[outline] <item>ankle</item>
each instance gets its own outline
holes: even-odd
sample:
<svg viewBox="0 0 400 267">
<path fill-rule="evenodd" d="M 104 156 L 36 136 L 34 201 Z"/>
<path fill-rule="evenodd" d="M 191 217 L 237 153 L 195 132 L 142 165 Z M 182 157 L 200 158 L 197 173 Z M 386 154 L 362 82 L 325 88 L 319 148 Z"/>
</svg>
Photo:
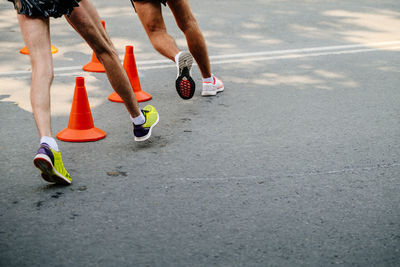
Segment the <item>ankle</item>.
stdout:
<svg viewBox="0 0 400 267">
<path fill-rule="evenodd" d="M 178 64 L 179 58 L 180 54 L 181 56 L 182 51 L 181 51 L 177 53 L 174 58 L 176 64 L 177 62 Z"/>
<path fill-rule="evenodd" d="M 140 112 L 140 115 L 134 118 L 131 115 L 130 117 L 133 124 L 137 126 L 140 125 L 144 124 L 146 122 L 146 118 L 144 116 L 142 112 Z"/>
<path fill-rule="evenodd" d="M 203 83 L 214 83 L 214 76 L 212 73 L 211 76 L 206 78 L 203 77 L 202 79 Z"/>
<path fill-rule="evenodd" d="M 59 149 L 55 139 L 52 137 L 46 136 L 42 136 L 40 140 L 40 144 L 46 143 L 45 144 L 49 145 L 50 148 L 56 151 L 59 151 Z"/>
</svg>

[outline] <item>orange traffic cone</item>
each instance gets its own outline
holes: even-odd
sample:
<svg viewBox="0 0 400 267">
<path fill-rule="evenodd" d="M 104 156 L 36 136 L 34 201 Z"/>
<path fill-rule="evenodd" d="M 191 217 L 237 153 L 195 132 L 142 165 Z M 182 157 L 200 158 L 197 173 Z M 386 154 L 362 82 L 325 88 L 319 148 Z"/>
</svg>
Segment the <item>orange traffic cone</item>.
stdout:
<svg viewBox="0 0 400 267">
<path fill-rule="evenodd" d="M 75 90 L 69 120 L 68 127 L 61 131 L 56 135 L 59 140 L 73 142 L 81 142 L 96 141 L 102 139 L 106 137 L 106 133 L 102 130 L 98 128 L 94 127 L 93 119 L 90 108 L 86 91 L 83 77 L 76 77 L 76 83 Z"/>
<path fill-rule="evenodd" d="M 129 78 L 132 87 L 138 102 L 144 102 L 149 100 L 153 97 L 148 93 L 142 90 L 141 87 L 140 83 L 134 55 L 133 50 L 133 46 L 126 46 L 126 50 L 123 65 L 126 72 Z M 122 103 L 123 101 L 119 95 L 115 92 L 108 96 L 109 101 L 118 102 Z"/>
<path fill-rule="evenodd" d="M 105 68 L 104 67 L 99 61 L 96 56 L 94 52 L 93 51 L 91 61 L 82 67 L 84 71 L 93 72 L 105 72 Z M 101 20 L 103 27 L 105 31 L 105 21 L 103 20 Z"/>
<path fill-rule="evenodd" d="M 27 47 L 25 46 L 24 48 L 20 49 L 19 53 L 20 52 L 22 54 L 29 55 L 29 51 Z M 58 52 L 58 50 L 55 46 L 51 45 L 51 53 L 54 54 Z"/>
</svg>

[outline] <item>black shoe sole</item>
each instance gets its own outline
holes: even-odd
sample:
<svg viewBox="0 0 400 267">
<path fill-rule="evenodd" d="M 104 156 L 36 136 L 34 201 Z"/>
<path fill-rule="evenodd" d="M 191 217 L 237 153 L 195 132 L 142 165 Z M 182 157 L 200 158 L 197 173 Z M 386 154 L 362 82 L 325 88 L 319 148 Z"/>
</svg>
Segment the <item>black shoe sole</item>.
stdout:
<svg viewBox="0 0 400 267">
<path fill-rule="evenodd" d="M 191 78 L 190 73 L 191 68 L 193 63 L 193 59 L 192 55 L 188 52 L 182 52 L 182 53 L 179 58 L 178 67 L 178 73 L 176 81 L 176 88 L 178 95 L 182 98 L 186 100 L 192 98 L 194 94 L 195 90 L 195 83 L 193 79 Z"/>
<path fill-rule="evenodd" d="M 194 94 L 195 90 L 195 84 L 194 80 L 190 77 L 189 71 L 187 67 L 182 68 L 182 73 L 176 80 L 176 89 L 179 96 L 184 99 L 187 100 L 192 98 Z"/>
</svg>

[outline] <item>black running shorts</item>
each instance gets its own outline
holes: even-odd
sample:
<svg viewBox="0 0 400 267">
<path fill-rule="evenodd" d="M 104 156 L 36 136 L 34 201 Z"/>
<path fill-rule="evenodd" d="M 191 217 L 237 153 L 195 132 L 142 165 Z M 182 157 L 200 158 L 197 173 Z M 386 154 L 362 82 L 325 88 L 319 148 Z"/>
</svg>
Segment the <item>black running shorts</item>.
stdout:
<svg viewBox="0 0 400 267">
<path fill-rule="evenodd" d="M 18 14 L 22 14 L 31 17 L 42 17 L 46 18 L 51 17 L 56 18 L 65 15 L 69 16 L 73 10 L 74 7 L 78 7 L 79 6 L 78 2 L 81 0 L 7 0 L 14 4 L 14 8 L 17 10 Z"/>
</svg>

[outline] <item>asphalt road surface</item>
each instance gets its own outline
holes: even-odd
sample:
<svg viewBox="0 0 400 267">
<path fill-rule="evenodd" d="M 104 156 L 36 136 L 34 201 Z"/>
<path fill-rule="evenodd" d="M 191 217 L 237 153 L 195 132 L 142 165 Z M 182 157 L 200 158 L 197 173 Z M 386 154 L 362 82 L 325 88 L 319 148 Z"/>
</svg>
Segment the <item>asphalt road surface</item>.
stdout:
<svg viewBox="0 0 400 267">
<path fill-rule="evenodd" d="M 29 104 L 30 65 L 28 57 L 17 52 L 24 45 L 11 2 L 0 2 L 0 266 L 360 266 L 400 266 L 400 256 L 400 2 L 395 0 L 379 1 L 241 1 L 189 1 L 207 41 L 214 74 L 225 82 L 225 92 L 206 98 L 200 96 L 201 77 L 196 65 L 192 72 L 198 88 L 190 101 L 181 100 L 174 89 L 176 66 L 154 51 L 129 1 L 94 0 L 95 4 L 122 59 L 126 45 L 133 45 L 143 91 L 153 94 L 152 103 L 160 112 L 160 122 L 149 141 L 140 144 L 134 141 L 128 115 L 122 104 L 109 102 L 106 98 L 112 91 L 105 75 L 83 72 L 80 68 L 90 60 L 92 51 L 62 18 L 51 20 L 52 44 L 60 50 L 54 56 L 55 76 L 52 91 L 53 130 L 55 134 L 67 126 L 76 77 L 84 76 L 95 126 L 107 132 L 107 138 L 96 142 L 79 143 L 59 142 L 65 165 L 73 179 L 73 185 L 66 187 L 45 184 L 31 162 L 38 146 L 38 136 Z M 167 28 L 182 49 L 186 49 L 184 37 L 178 30 L 168 8 L 163 7 Z"/>
</svg>

